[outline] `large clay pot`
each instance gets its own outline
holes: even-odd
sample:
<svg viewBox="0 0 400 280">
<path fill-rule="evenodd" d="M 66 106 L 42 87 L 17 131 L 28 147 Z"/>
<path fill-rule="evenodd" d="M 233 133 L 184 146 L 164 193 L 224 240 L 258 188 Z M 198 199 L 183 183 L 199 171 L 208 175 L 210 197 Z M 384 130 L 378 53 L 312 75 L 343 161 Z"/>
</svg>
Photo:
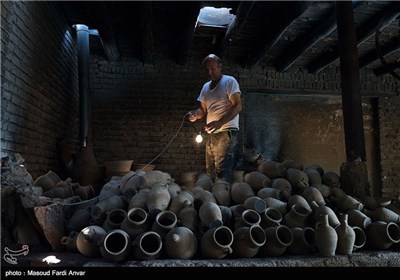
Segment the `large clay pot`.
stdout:
<svg viewBox="0 0 400 280">
<path fill-rule="evenodd" d="M 179 216 L 180 211 L 186 206 L 184 205 L 191 205 L 194 203 L 194 199 L 193 195 L 190 191 L 184 190 L 183 190 L 172 199 L 168 207 L 168 210 L 174 212 L 176 216 Z"/>
<path fill-rule="evenodd" d="M 328 215 L 328 217 L 329 225 L 335 228 L 340 225 L 340 222 L 335 212 L 329 207 L 324 205 L 320 206 L 314 201 L 312 201 L 311 204 L 310 204 L 314 212 L 314 219 L 316 222 L 321 221 L 324 217 L 324 215 Z"/>
<path fill-rule="evenodd" d="M 290 181 L 285 178 L 276 178 L 272 180 L 272 184 L 271 187 L 275 189 L 277 189 L 281 191 L 285 191 L 289 193 L 289 195 L 292 191 L 292 187 Z"/>
<path fill-rule="evenodd" d="M 161 236 L 156 232 L 152 231 L 148 231 L 142 233 L 138 235 L 132 243 L 132 247 L 133 255 L 135 260 L 147 260 L 158 259 L 160 256 L 162 251 L 163 243 Z"/>
<path fill-rule="evenodd" d="M 218 205 L 229 206 L 231 205 L 231 199 L 230 186 L 228 183 L 224 182 L 216 182 L 216 183 L 212 185 L 211 190 L 218 204 Z"/>
<path fill-rule="evenodd" d="M 156 217 L 154 222 L 151 228 L 151 230 L 157 232 L 161 237 L 163 241 L 168 232 L 176 226 L 178 220 L 176 215 L 172 212 L 167 210 L 160 212 Z"/>
<path fill-rule="evenodd" d="M 267 209 L 269 207 L 277 208 L 281 213 L 283 217 L 287 212 L 287 203 L 275 198 L 269 197 L 267 197 L 263 199 L 265 201 Z"/>
<path fill-rule="evenodd" d="M 253 196 L 246 199 L 243 204 L 247 209 L 252 209 L 259 213 L 259 214 L 264 213 L 264 212 L 267 207 L 266 208 L 266 203 L 264 200 L 257 196 Z"/>
<path fill-rule="evenodd" d="M 257 255 L 259 248 L 265 244 L 266 238 L 264 230 L 258 225 L 253 225 L 250 227 L 240 227 L 234 231 L 234 237 L 232 247 L 233 252 L 231 256 L 234 258 L 251 258 Z"/>
<path fill-rule="evenodd" d="M 208 202 L 212 202 L 217 203 L 216 199 L 212 193 L 203 189 L 199 187 L 197 187 L 192 190 L 192 191 L 194 199 L 194 206 L 197 211 L 199 211 L 200 207 L 205 203 Z"/>
<path fill-rule="evenodd" d="M 159 183 L 155 183 L 151 188 L 149 194 L 148 194 L 146 202 L 149 214 L 153 217 L 154 217 L 159 213 L 163 211 L 167 210 L 168 206 L 170 202 L 170 194 L 168 191 L 168 186 L 167 184 Z"/>
<path fill-rule="evenodd" d="M 241 182 L 243 183 L 232 183 L 231 188 L 231 197 L 234 204 L 243 204 L 244 202 L 248 197 L 255 196 L 255 193 L 251 186 L 247 183 L 245 182 Z"/>
<path fill-rule="evenodd" d="M 334 228 L 329 225 L 328 216 L 329 215 L 324 215 L 322 220 L 316 223 L 315 235 L 316 245 L 319 251 L 322 256 L 334 256 L 336 251 L 337 245 L 338 237 L 337 233 Z"/>
<path fill-rule="evenodd" d="M 164 241 L 164 246 L 166 253 L 169 258 L 176 259 L 190 259 L 194 256 L 197 251 L 197 239 L 194 233 L 189 229 L 185 227 L 179 226 L 181 227 L 176 227 L 170 230 L 167 234 Z"/>
<path fill-rule="evenodd" d="M 270 187 L 272 182 L 271 179 L 261 172 L 259 171 L 251 171 L 253 172 L 246 173 L 244 176 L 244 182 L 250 185 L 253 190 L 254 193 L 256 193 L 261 189 L 265 187 Z"/>
<path fill-rule="evenodd" d="M 389 209 L 384 207 L 379 207 L 374 210 L 372 210 L 364 209 L 363 212 L 373 220 L 371 221 L 383 221 L 388 223 L 391 222 L 398 224 L 400 224 L 400 215 Z"/>
<path fill-rule="evenodd" d="M 293 189 L 294 190 L 300 193 L 304 188 L 309 186 L 309 179 L 307 175 L 304 171 L 293 168 L 288 168 L 290 169 L 287 169 L 286 177 L 289 181 L 290 182 Z"/>
<path fill-rule="evenodd" d="M 199 225 L 199 221 L 198 212 L 194 207 L 193 205 L 185 205 L 185 206 L 180 212 L 178 217 L 180 221 L 182 226 L 186 227 L 193 231 L 195 233 L 196 233 Z"/>
<path fill-rule="evenodd" d="M 140 189 L 144 188 L 146 181 L 144 177 L 139 175 L 133 171 L 131 171 L 124 175 L 121 180 L 120 187 L 122 193 L 127 200 L 130 200 L 135 194 L 139 192 Z"/>
<path fill-rule="evenodd" d="M 150 190 L 151 189 L 145 188 L 143 189 L 142 189 L 130 199 L 128 207 L 128 210 L 134 208 L 140 208 L 146 211 L 148 211 L 147 204 L 147 200 Z"/>
<path fill-rule="evenodd" d="M 347 211 L 348 217 L 348 224 L 351 226 L 355 226 L 359 227 L 364 230 L 369 226 L 372 222 L 371 218 L 361 211 L 357 209 L 349 209 L 351 210 Z"/>
<path fill-rule="evenodd" d="M 261 219 L 260 226 L 264 229 L 266 229 L 268 227 L 275 227 L 279 225 L 283 218 L 281 213 L 278 209 L 271 207 L 267 207 L 261 215 L 260 213 Z"/>
<path fill-rule="evenodd" d="M 237 182 L 243 182 L 244 171 L 242 170 L 234 170 L 232 173 L 232 183 Z"/>
<path fill-rule="evenodd" d="M 310 186 L 316 184 L 322 184 L 322 178 L 320 174 L 316 169 L 312 168 L 307 168 L 303 170 L 307 175 L 309 178 L 309 182 Z"/>
<path fill-rule="evenodd" d="M 300 195 L 294 194 L 296 195 L 286 195 L 285 193 L 285 198 L 287 202 L 287 206 L 289 210 L 292 209 L 293 205 L 297 205 L 302 207 L 305 208 L 311 212 L 312 212 L 312 209 L 310 205 L 305 198 Z"/>
<path fill-rule="evenodd" d="M 258 165 L 257 169 L 264 174 L 269 178 L 271 179 L 278 178 L 278 177 L 282 178 L 286 176 L 286 170 L 287 170 L 286 166 L 279 162 L 274 161 L 270 160 L 267 160 L 262 162 Z"/>
<path fill-rule="evenodd" d="M 104 161 L 103 163 L 106 169 L 106 173 L 108 179 L 114 176 L 119 176 L 121 177 L 128 173 L 131 169 L 132 164 L 134 160 L 111 160 L 107 161 Z"/>
<path fill-rule="evenodd" d="M 315 231 L 312 227 L 307 227 L 303 228 L 295 227 L 291 229 L 293 237 L 293 241 L 291 245 L 289 245 L 286 251 L 288 254 L 293 255 L 306 255 L 310 253 L 314 250 L 315 246 Z"/>
<path fill-rule="evenodd" d="M 132 245 L 130 236 L 125 231 L 118 229 L 113 229 L 107 233 L 99 243 L 100 248 L 100 252 L 103 258 L 110 261 L 117 262 L 121 262 L 127 259 L 131 252 Z"/>
<path fill-rule="evenodd" d="M 91 216 L 90 209 L 91 208 L 87 207 L 85 208 L 79 209 L 75 211 L 74 212 L 68 221 L 66 225 L 66 229 L 68 232 L 75 231 L 79 232 L 80 231 L 84 228 L 89 225 L 89 223 Z"/>
<path fill-rule="evenodd" d="M 90 207 L 91 216 L 94 220 L 98 220 L 104 218 L 107 212 L 117 208 L 124 208 L 125 204 L 125 203 L 121 196 L 117 195 L 113 195 L 103 200 L 98 202 Z"/>
<path fill-rule="evenodd" d="M 83 255 L 89 257 L 97 257 L 101 256 L 100 250 L 99 243 L 102 239 L 106 233 L 106 231 L 101 227 L 95 225 L 91 225 L 86 227 L 80 231 L 77 237 L 76 244 L 76 246 L 79 252 Z"/>
<path fill-rule="evenodd" d="M 201 238 L 201 252 L 204 257 L 210 259 L 220 259 L 224 258 L 229 255 L 233 252 L 232 247 L 231 248 L 234 238 L 232 231 L 228 227 L 224 226 L 220 226 L 220 227 L 208 229 Z"/>
<path fill-rule="evenodd" d="M 326 204 L 326 203 L 322 195 L 318 189 L 313 187 L 308 187 L 304 188 L 301 194 L 307 201 L 309 204 L 313 201 L 314 201 L 320 206 L 322 206 Z"/>
<path fill-rule="evenodd" d="M 207 202 L 203 204 L 202 205 L 199 210 L 199 217 L 201 222 L 205 227 L 212 228 L 219 227 L 223 225 L 222 216 L 221 210 L 217 204 L 213 202 Z"/>
<path fill-rule="evenodd" d="M 259 225 L 261 221 L 261 217 L 259 213 L 254 210 L 250 209 L 245 209 L 239 217 L 235 217 L 234 226 L 234 230 L 241 227 L 249 227 L 253 225 Z"/>
<path fill-rule="evenodd" d="M 400 242 L 400 230 L 399 226 L 395 223 L 391 222 L 388 223 L 383 221 L 375 221 L 367 228 L 366 232 L 367 240 L 367 244 L 370 248 L 384 250 L 390 248 L 394 244 Z"/>
<path fill-rule="evenodd" d="M 290 228 L 294 227 L 298 227 L 303 228 L 307 226 L 308 226 L 309 221 L 309 217 L 312 212 L 308 209 L 302 206 L 294 204 L 289 212 L 288 212 L 283 216 L 282 223 Z"/>
<path fill-rule="evenodd" d="M 261 189 L 256 193 L 257 197 L 264 199 L 268 197 L 276 198 L 277 199 L 281 200 L 283 197 L 283 191 L 279 189 L 268 187 L 266 187 Z"/>
<path fill-rule="evenodd" d="M 125 210 L 123 209 L 117 208 L 110 211 L 106 214 L 106 218 L 104 221 L 102 226 L 106 232 L 111 231 L 111 230 L 120 228 L 121 225 L 124 219 L 126 218 L 127 214 Z"/>
<path fill-rule="evenodd" d="M 266 256 L 275 257 L 283 255 L 287 249 L 293 242 L 293 235 L 291 229 L 284 225 L 279 225 L 274 227 L 269 227 L 264 230 L 265 232 L 266 240 L 265 244 L 261 247 L 259 251 L 259 255 L 263 257 Z"/>
<path fill-rule="evenodd" d="M 133 240 L 140 234 L 149 230 L 151 226 L 150 222 L 149 221 L 147 212 L 144 209 L 140 208 L 132 208 L 127 212 L 126 216 L 122 222 L 120 228 L 129 234 L 129 235 L 132 241 Z"/>
</svg>

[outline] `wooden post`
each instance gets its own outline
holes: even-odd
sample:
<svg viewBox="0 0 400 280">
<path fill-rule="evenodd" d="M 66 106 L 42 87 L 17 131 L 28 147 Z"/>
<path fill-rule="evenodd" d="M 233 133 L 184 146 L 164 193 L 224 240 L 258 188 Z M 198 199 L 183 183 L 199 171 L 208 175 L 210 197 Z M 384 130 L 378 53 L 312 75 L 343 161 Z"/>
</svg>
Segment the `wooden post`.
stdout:
<svg viewBox="0 0 400 280">
<path fill-rule="evenodd" d="M 362 197 L 368 194 L 370 187 L 368 181 L 368 175 L 365 163 L 366 157 L 363 122 L 363 116 L 360 89 L 359 64 L 357 46 L 357 41 L 352 2 L 350 1 L 336 1 L 337 27 L 340 56 L 341 82 L 345 140 L 347 162 L 342 164 L 341 169 L 341 188 L 348 194 L 358 197 Z"/>
</svg>

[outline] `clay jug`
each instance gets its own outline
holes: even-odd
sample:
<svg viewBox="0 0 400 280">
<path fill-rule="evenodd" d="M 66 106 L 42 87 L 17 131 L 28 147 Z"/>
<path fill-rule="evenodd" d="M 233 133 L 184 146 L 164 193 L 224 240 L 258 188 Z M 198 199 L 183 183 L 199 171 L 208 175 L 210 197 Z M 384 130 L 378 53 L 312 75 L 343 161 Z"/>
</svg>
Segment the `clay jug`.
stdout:
<svg viewBox="0 0 400 280">
<path fill-rule="evenodd" d="M 318 184 L 322 184 L 322 178 L 320 174 L 316 169 L 312 168 L 307 168 L 303 170 L 307 175 L 309 178 L 309 184 L 311 185 Z"/>
<path fill-rule="evenodd" d="M 120 188 L 121 177 L 115 176 L 113 177 L 112 177 L 110 181 L 105 184 L 101 189 L 99 193 L 99 201 L 101 201 L 114 195 L 122 195 Z"/>
<path fill-rule="evenodd" d="M 262 162 L 258 165 L 257 170 L 264 174 L 269 178 L 272 179 L 280 177 L 282 178 L 286 176 L 286 170 L 287 170 L 286 166 L 279 162 L 271 160 L 267 160 Z"/>
<path fill-rule="evenodd" d="M 98 202 L 94 205 L 90 206 L 91 217 L 95 220 L 99 220 L 105 217 L 106 213 L 111 210 L 118 208 L 124 208 L 125 204 L 125 203 L 121 196 L 117 195 L 113 195 L 103 200 Z"/>
<path fill-rule="evenodd" d="M 263 257 L 267 256 L 274 257 L 280 256 L 284 254 L 287 249 L 293 242 L 293 235 L 291 229 L 284 225 L 279 225 L 274 227 L 269 227 L 264 230 L 265 232 L 266 240 L 265 244 L 261 247 L 259 251 L 259 255 Z"/>
<path fill-rule="evenodd" d="M 170 194 L 171 200 L 172 202 L 172 199 L 178 195 L 182 190 L 182 189 L 179 185 L 174 182 L 170 182 L 169 184 L 168 182 L 168 191 Z"/>
<path fill-rule="evenodd" d="M 251 186 L 252 189 L 254 193 L 256 193 L 261 189 L 265 187 L 270 187 L 272 182 L 271 179 L 261 172 L 259 171 L 251 171 L 253 172 L 246 173 L 244 176 L 244 182 Z"/>
<path fill-rule="evenodd" d="M 212 193 L 214 196 L 218 204 L 218 205 L 229 206 L 231 205 L 231 199 L 230 186 L 228 183 L 224 182 L 216 182 L 216 183 L 212 185 Z"/>
<path fill-rule="evenodd" d="M 357 209 L 349 209 L 351 210 L 347 211 L 348 217 L 348 224 L 351 226 L 355 226 L 359 227 L 364 230 L 369 226 L 372 222 L 371 218 L 361 211 Z"/>
<path fill-rule="evenodd" d="M 347 195 L 340 196 L 340 198 L 338 199 L 334 197 L 331 197 L 331 201 L 339 210 L 340 211 L 345 213 L 346 212 L 352 209 L 363 210 L 363 204 L 357 199 L 351 196 L 346 194 Z"/>
<path fill-rule="evenodd" d="M 259 213 L 259 214 L 263 213 L 266 209 L 266 204 L 264 200 L 257 196 L 253 196 L 246 199 L 243 204 L 247 209 L 252 209 Z"/>
<path fill-rule="evenodd" d="M 304 188 L 301 194 L 307 201 L 309 204 L 313 201 L 314 201 L 320 206 L 322 206 L 326 204 L 326 203 L 322 195 L 318 189 L 313 187 L 308 187 Z"/>
<path fill-rule="evenodd" d="M 293 255 L 306 255 L 314 251 L 315 245 L 315 231 L 312 227 L 307 227 L 303 228 L 295 227 L 291 229 L 293 237 L 293 241 L 291 245 L 289 245 L 286 251 L 288 254 Z"/>
<path fill-rule="evenodd" d="M 294 204 L 289 212 L 288 212 L 283 216 L 282 223 L 290 228 L 294 227 L 298 227 L 303 228 L 307 226 L 308 226 L 309 221 L 309 217 L 312 212 L 306 208 L 302 206 Z"/>
<path fill-rule="evenodd" d="M 210 191 L 211 193 L 213 182 L 212 177 L 205 173 L 202 174 L 200 174 L 195 182 L 194 186 L 199 186 L 205 190 Z"/>
<path fill-rule="evenodd" d="M 161 237 L 163 241 L 166 235 L 170 230 L 176 226 L 178 219 L 177 221 L 177 217 L 173 212 L 166 210 L 161 212 L 156 216 L 154 223 L 152 225 L 151 230 L 157 232 Z"/>
<path fill-rule="evenodd" d="M 219 227 L 223 225 L 222 216 L 221 210 L 217 204 L 213 202 L 207 202 L 203 204 L 202 205 L 199 210 L 199 217 L 201 222 L 205 227 L 212 228 Z"/>
<path fill-rule="evenodd" d="M 307 175 L 304 171 L 298 169 L 292 168 L 288 168 L 290 169 L 287 169 L 286 179 L 288 179 L 294 191 L 297 191 L 298 193 L 302 193 L 301 192 L 304 188 L 309 186 L 309 179 Z"/>
<path fill-rule="evenodd" d="M 126 211 L 123 209 L 118 208 L 107 212 L 105 221 L 104 221 L 102 226 L 103 228 L 106 232 L 111 231 L 111 230 L 120 228 L 121 224 L 126 217 L 127 215 Z"/>
<path fill-rule="evenodd" d="M 170 194 L 168 191 L 168 185 L 165 183 L 157 183 L 153 184 L 147 197 L 147 198 L 146 202 L 149 214 L 154 218 L 159 213 L 163 211 L 167 210 L 168 206 L 170 202 Z"/>
<path fill-rule="evenodd" d="M 275 189 L 277 189 L 281 191 L 285 191 L 289 193 L 289 195 L 292 191 L 292 187 L 289 181 L 285 178 L 276 178 L 272 180 L 272 184 L 271 187 Z"/>
<path fill-rule="evenodd" d="M 340 222 L 335 212 L 329 207 L 324 205 L 320 206 L 314 201 L 312 201 L 311 204 L 310 204 L 314 212 L 314 220 L 317 222 L 322 220 L 324 215 L 328 215 L 328 217 L 329 225 L 335 228 L 340 225 Z"/>
<path fill-rule="evenodd" d="M 224 258 L 229 255 L 233 252 L 232 247 L 231 248 L 234 238 L 233 234 L 229 227 L 221 226 L 216 228 L 212 228 L 206 231 L 201 238 L 200 245 L 202 255 L 206 258 L 211 259 L 220 259 Z"/>
<path fill-rule="evenodd" d="M 325 172 L 322 176 L 322 183 L 332 188 L 337 187 L 340 185 L 340 177 L 337 173 L 332 171 L 327 171 L 329 172 Z"/>
<path fill-rule="evenodd" d="M 249 227 L 253 225 L 259 225 L 261 221 L 261 217 L 259 213 L 254 210 L 250 209 L 245 209 L 239 217 L 235 217 L 234 224 L 234 230 L 241 227 Z"/>
<path fill-rule="evenodd" d="M 167 234 L 164 241 L 164 246 L 166 254 L 169 258 L 176 259 L 190 259 L 194 256 L 197 251 L 197 239 L 194 233 L 189 229 L 185 227 L 179 226 L 181 227 L 176 227 L 170 230 Z"/>
<path fill-rule="evenodd" d="M 162 251 L 163 243 L 161 236 L 156 232 L 152 231 L 148 231 L 142 233 L 138 235 L 132 243 L 132 247 L 133 255 L 135 260 L 147 260 L 158 259 L 160 256 Z"/>
<path fill-rule="evenodd" d="M 249 184 L 245 182 L 240 182 L 242 183 L 232 183 L 231 188 L 231 197 L 234 204 L 243 204 L 244 202 L 248 197 L 255 196 L 255 193 L 252 188 Z"/>
<path fill-rule="evenodd" d="M 322 220 L 317 222 L 316 224 L 315 235 L 316 246 L 322 256 L 334 256 L 336 251 L 337 245 L 338 237 L 337 233 L 334 228 L 329 225 L 328 216 L 329 215 L 324 215 Z"/>
<path fill-rule="evenodd" d="M 129 200 L 137 193 L 138 193 L 140 189 L 144 188 L 144 186 L 146 182 L 144 176 L 137 175 L 134 171 L 130 171 L 130 172 L 123 177 L 122 177 L 121 181 L 120 186 L 121 191 L 126 199 Z"/>
<path fill-rule="evenodd" d="M 186 227 L 193 231 L 195 233 L 196 233 L 199 225 L 199 221 L 198 212 L 194 207 L 194 206 L 189 204 L 185 204 L 184 208 L 182 209 L 181 210 L 178 217 L 182 226 Z"/>
<path fill-rule="evenodd" d="M 335 228 L 338 238 L 336 252 L 336 254 L 344 255 L 348 255 L 352 253 L 353 252 L 353 248 L 355 241 L 355 233 L 352 227 L 348 225 L 348 215 L 343 213 L 339 216 L 340 221 L 340 225 L 336 226 Z"/>
<path fill-rule="evenodd" d="M 149 221 L 147 212 L 144 209 L 140 208 L 131 208 L 127 213 L 124 219 L 121 223 L 120 228 L 129 234 L 129 235 L 132 241 L 133 240 L 140 234 L 149 230 L 151 225 Z"/>
<path fill-rule="evenodd" d="M 271 207 L 267 207 L 261 215 L 260 213 L 261 219 L 260 226 L 264 229 L 266 229 L 268 227 L 275 227 L 279 225 L 283 218 L 281 213 L 278 209 Z"/>
<path fill-rule="evenodd" d="M 257 197 L 259 197 L 263 199 L 269 197 L 275 198 L 280 200 L 283 197 L 282 192 L 280 189 L 277 189 L 269 187 L 266 187 L 261 189 L 256 193 Z"/>
<path fill-rule="evenodd" d="M 221 210 L 223 225 L 229 227 L 229 228 L 233 228 L 234 222 L 234 217 L 231 208 L 227 206 L 219 205 L 220 210 Z"/>
<path fill-rule="evenodd" d="M 118 229 L 113 229 L 106 234 L 99 243 L 100 248 L 100 252 L 103 258 L 110 261 L 115 262 L 121 262 L 127 259 L 130 255 L 132 246 L 130 237 L 125 231 Z"/>
<path fill-rule="evenodd" d="M 148 212 L 147 203 L 146 203 L 150 190 L 151 189 L 145 188 L 143 189 L 142 189 L 130 199 L 128 207 L 128 210 L 134 208 L 140 208 Z"/>
<path fill-rule="evenodd" d="M 82 186 L 78 185 L 77 188 L 74 189 L 74 194 L 79 196 L 82 201 L 90 199 L 94 197 L 95 196 L 95 192 L 92 186 L 93 185 Z"/>
<path fill-rule="evenodd" d="M 296 195 L 286 195 L 285 193 L 285 198 L 287 202 L 287 206 L 289 210 L 295 205 L 301 206 L 304 208 L 305 208 L 311 212 L 312 212 L 312 208 L 311 207 L 305 198 L 300 195 L 294 194 Z"/>
<path fill-rule="evenodd" d="M 376 221 L 371 223 L 371 225 L 367 228 L 366 232 L 367 240 L 367 244 L 370 248 L 375 249 L 384 250 L 389 248 L 395 243 L 400 243 L 400 230 L 399 226 L 395 223 L 391 222 L 388 223 L 383 221 Z"/>
<path fill-rule="evenodd" d="M 199 211 L 200 207 L 205 203 L 208 202 L 212 202 L 217 203 L 216 199 L 212 193 L 201 188 L 195 187 L 192 191 L 194 199 L 194 206 L 197 211 Z"/>
<path fill-rule="evenodd" d="M 389 209 L 384 207 L 379 207 L 374 210 L 372 210 L 364 209 L 363 212 L 373 220 L 371 221 L 383 221 L 388 223 L 391 222 L 398 224 L 400 224 L 400 215 Z"/>
<path fill-rule="evenodd" d="M 281 212 L 282 216 L 284 216 L 287 212 L 287 203 L 275 198 L 269 197 L 267 197 L 263 199 L 265 201 L 267 209 L 268 207 L 272 207 L 275 208 Z"/>
<path fill-rule="evenodd" d="M 244 172 L 243 170 L 234 170 L 232 173 L 232 183 L 239 182 L 243 182 Z"/>
<path fill-rule="evenodd" d="M 251 258 L 257 255 L 259 248 L 265 244 L 266 240 L 265 233 L 263 229 L 258 225 L 253 225 L 249 227 L 241 227 L 237 229 L 233 232 L 234 236 L 232 247 L 233 252 L 231 256 L 234 258 Z"/>
<path fill-rule="evenodd" d="M 101 227 L 95 225 L 91 225 L 86 227 L 80 231 L 77 237 L 76 244 L 76 246 L 79 252 L 83 255 L 89 257 L 97 257 L 101 256 L 99 245 L 99 243 L 106 233 L 106 231 Z"/>
<path fill-rule="evenodd" d="M 168 205 L 168 210 L 174 212 L 176 216 L 179 216 L 179 214 L 181 210 L 184 206 L 189 204 L 189 205 L 194 203 L 194 199 L 193 195 L 190 191 L 184 190 L 183 190 L 172 199 L 169 206 Z"/>
</svg>

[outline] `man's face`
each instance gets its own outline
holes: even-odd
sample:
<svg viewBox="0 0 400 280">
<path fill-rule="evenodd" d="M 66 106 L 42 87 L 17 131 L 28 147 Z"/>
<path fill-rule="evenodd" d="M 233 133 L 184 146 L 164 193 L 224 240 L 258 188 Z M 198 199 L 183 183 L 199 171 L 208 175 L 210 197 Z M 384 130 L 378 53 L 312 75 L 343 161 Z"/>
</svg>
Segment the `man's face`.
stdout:
<svg viewBox="0 0 400 280">
<path fill-rule="evenodd" d="M 216 81 L 220 78 L 221 74 L 222 67 L 221 64 L 216 61 L 212 60 L 208 60 L 204 65 L 205 70 L 210 78 L 211 80 Z"/>
</svg>

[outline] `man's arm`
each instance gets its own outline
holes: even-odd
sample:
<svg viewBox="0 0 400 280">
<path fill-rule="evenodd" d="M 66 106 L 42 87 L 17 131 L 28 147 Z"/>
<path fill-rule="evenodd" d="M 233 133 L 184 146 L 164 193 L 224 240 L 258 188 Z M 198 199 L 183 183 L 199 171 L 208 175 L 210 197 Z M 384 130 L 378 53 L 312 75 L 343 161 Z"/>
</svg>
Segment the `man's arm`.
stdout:
<svg viewBox="0 0 400 280">
<path fill-rule="evenodd" d="M 188 118 L 191 122 L 195 122 L 195 121 L 204 117 L 206 113 L 206 107 L 205 103 L 201 102 L 200 105 L 200 107 L 194 110 L 189 111 L 188 114 L 189 115 Z"/>
</svg>

